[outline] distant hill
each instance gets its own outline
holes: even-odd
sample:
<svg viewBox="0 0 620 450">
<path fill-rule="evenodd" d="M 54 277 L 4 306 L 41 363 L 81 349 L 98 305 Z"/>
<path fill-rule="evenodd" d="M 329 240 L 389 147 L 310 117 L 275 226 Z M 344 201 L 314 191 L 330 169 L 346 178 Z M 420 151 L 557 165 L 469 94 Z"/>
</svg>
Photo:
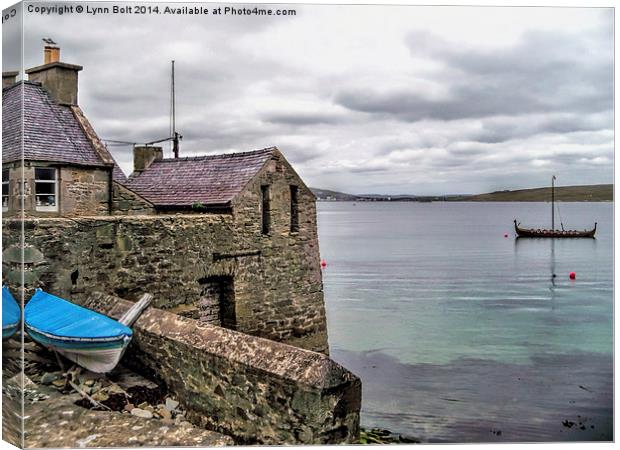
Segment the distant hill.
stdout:
<svg viewBox="0 0 620 450">
<path fill-rule="evenodd" d="M 433 200 L 439 200 L 439 197 L 423 197 L 412 195 L 408 195 L 404 194 L 396 195 L 366 194 L 349 194 L 326 189 L 310 188 L 316 196 L 318 200 L 325 201 L 406 201 L 425 201 L 426 199 Z M 444 200 L 443 196 L 440 200 Z"/>
<path fill-rule="evenodd" d="M 465 195 L 457 194 L 453 195 L 421 196 L 402 194 L 389 195 L 367 194 L 354 195 L 326 189 L 310 188 L 320 201 L 415 201 L 419 202 L 440 201 L 500 201 L 504 202 L 513 201 L 535 202 L 550 201 L 551 195 L 551 187 L 518 190 L 507 190 L 475 195 Z M 565 186 L 555 188 L 555 197 L 557 201 L 571 202 L 576 201 L 613 201 L 613 184 Z"/>
<path fill-rule="evenodd" d="M 358 199 L 358 196 L 344 193 L 331 190 L 315 188 L 310 188 L 318 200 L 345 201 L 354 201 Z"/>
<path fill-rule="evenodd" d="M 555 197 L 556 201 L 572 202 L 577 201 L 613 201 L 613 184 L 565 186 L 555 187 Z M 551 197 L 551 187 L 539 188 L 517 190 L 509 190 L 469 196 L 463 200 L 470 201 L 550 201 Z"/>
</svg>

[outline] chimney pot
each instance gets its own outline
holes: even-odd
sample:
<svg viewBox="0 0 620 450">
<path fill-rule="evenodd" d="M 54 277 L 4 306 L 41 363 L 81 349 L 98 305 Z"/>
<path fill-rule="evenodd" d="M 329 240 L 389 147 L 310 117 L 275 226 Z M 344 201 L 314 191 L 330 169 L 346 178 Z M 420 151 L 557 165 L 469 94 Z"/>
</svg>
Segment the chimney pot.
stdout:
<svg viewBox="0 0 620 450">
<path fill-rule="evenodd" d="M 163 148 L 158 146 L 134 146 L 133 150 L 134 160 L 134 172 L 139 173 L 145 170 L 156 160 L 163 160 Z"/>
<path fill-rule="evenodd" d="M 11 86 L 16 83 L 16 78 L 19 73 L 18 71 L 8 71 L 2 73 L 2 81 L 3 81 L 2 85 L 3 89 Z"/>
<path fill-rule="evenodd" d="M 60 48 L 56 46 L 52 46 L 48 45 L 44 47 L 44 64 L 47 64 L 60 61 Z"/>
</svg>

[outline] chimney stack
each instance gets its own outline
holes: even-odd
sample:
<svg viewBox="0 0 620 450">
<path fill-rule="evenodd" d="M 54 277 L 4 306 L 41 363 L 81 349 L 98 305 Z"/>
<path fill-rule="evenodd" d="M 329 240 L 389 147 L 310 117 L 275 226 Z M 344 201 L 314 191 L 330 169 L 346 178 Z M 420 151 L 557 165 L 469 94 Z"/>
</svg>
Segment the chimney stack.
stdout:
<svg viewBox="0 0 620 450">
<path fill-rule="evenodd" d="M 2 85 L 3 89 L 11 86 L 16 83 L 16 78 L 19 73 L 18 71 L 8 71 L 2 73 L 2 81 L 3 81 Z"/>
<path fill-rule="evenodd" d="M 158 146 L 150 146 L 147 145 L 143 146 L 134 146 L 133 150 L 134 160 L 134 172 L 138 173 L 138 174 L 147 169 L 155 160 L 159 160 L 163 159 L 163 148 Z"/>
<path fill-rule="evenodd" d="M 29 77 L 29 81 L 38 82 L 47 89 L 53 99 L 58 103 L 62 105 L 78 105 L 78 72 L 82 70 L 83 66 L 69 64 L 60 62 L 60 48 L 54 44 L 44 46 L 44 64 L 27 70 L 26 71 Z M 46 41 L 53 42 L 48 37 Z"/>
</svg>

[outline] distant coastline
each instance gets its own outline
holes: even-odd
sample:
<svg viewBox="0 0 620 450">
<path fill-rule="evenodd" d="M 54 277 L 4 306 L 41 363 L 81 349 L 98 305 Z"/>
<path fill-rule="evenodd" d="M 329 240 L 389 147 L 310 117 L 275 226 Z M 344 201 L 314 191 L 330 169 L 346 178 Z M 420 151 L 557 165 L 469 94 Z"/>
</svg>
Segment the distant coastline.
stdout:
<svg viewBox="0 0 620 450">
<path fill-rule="evenodd" d="M 398 195 L 363 194 L 349 194 L 326 189 L 310 188 L 319 201 L 357 201 L 362 202 L 385 201 L 431 202 L 436 201 L 468 201 L 491 202 L 533 202 L 550 201 L 551 193 L 550 187 L 513 190 L 506 190 L 480 194 L 462 194 L 429 196 L 404 194 Z M 563 202 L 590 202 L 613 201 L 613 184 L 600 184 L 596 185 L 561 186 L 555 188 L 555 200 Z"/>
</svg>

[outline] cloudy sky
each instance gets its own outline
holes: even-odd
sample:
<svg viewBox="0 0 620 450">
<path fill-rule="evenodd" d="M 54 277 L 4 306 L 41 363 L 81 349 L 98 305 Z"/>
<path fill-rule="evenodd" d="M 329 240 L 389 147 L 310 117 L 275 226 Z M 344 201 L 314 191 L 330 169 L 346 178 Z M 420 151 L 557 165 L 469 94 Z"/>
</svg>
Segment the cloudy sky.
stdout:
<svg viewBox="0 0 620 450">
<path fill-rule="evenodd" d="M 183 134 L 182 155 L 248 150 L 277 145 L 309 185 L 355 193 L 402 193 L 419 194 L 470 193 L 548 185 L 551 174 L 557 174 L 559 185 L 613 182 L 613 11 L 608 8 L 555 8 L 271 5 L 272 9 L 296 9 L 296 16 L 273 17 L 138 15 L 24 14 L 24 67 L 42 64 L 42 37 L 51 37 L 62 46 L 62 61 L 85 66 L 80 75 L 80 104 L 102 138 L 143 143 L 169 135 L 170 60 L 176 60 L 178 130 Z M 3 70 L 17 69 L 21 63 L 17 49 L 18 20 L 4 23 Z M 131 172 L 131 146 L 109 146 L 126 173 Z"/>
</svg>

